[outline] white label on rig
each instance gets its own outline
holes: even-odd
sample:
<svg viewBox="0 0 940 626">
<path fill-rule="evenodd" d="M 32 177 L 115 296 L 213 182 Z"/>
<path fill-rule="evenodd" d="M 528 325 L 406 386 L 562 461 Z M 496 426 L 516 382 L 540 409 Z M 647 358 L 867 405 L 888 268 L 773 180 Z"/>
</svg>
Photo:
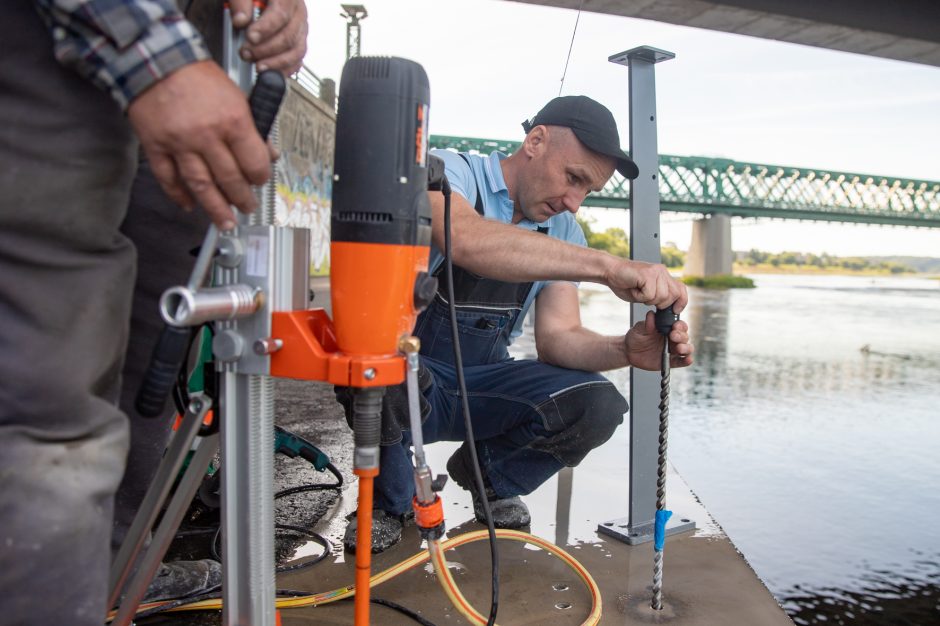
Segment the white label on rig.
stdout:
<svg viewBox="0 0 940 626">
<path fill-rule="evenodd" d="M 268 237 L 255 235 L 248 236 L 246 260 L 246 271 L 247 275 L 255 277 L 263 277 L 267 275 L 268 271 Z"/>
</svg>

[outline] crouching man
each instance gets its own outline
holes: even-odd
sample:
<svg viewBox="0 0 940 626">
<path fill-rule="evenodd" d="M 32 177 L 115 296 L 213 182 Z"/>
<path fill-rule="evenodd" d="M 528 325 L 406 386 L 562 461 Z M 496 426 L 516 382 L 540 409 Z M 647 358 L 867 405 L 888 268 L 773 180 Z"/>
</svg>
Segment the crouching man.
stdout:
<svg viewBox="0 0 940 626">
<path fill-rule="evenodd" d="M 476 492 L 470 452 L 465 442 L 447 462 L 447 471 L 457 484 L 472 493 L 476 518 L 483 520 L 482 498 L 487 498 L 496 528 L 518 528 L 530 524 L 530 514 L 520 496 L 527 495 L 565 466 L 577 466 L 591 450 L 606 442 L 623 420 L 628 404 L 611 382 L 597 372 L 630 366 L 659 371 L 663 337 L 654 328 L 652 313 L 622 336 L 602 336 L 581 325 L 577 283 L 584 280 L 606 285 L 621 299 L 680 311 L 687 305 L 687 289 L 662 266 L 627 260 L 588 247 L 574 216 L 588 192 L 601 190 L 615 170 L 632 179 L 639 174 L 636 164 L 622 151 L 614 118 L 606 107 L 583 95 L 552 99 L 534 118 L 523 123 L 526 136 L 518 150 L 508 157 L 498 151 L 486 156 L 440 151 L 452 189 L 452 254 L 457 324 L 477 453 L 486 493 Z M 443 197 L 437 192 L 430 195 L 433 215 L 433 243 L 430 270 L 441 282 L 433 303 L 419 316 L 414 333 L 421 341 L 420 384 L 424 442 L 464 440 L 466 434 L 455 371 L 443 258 Z M 411 514 L 414 489 L 405 389 L 403 385 L 388 389 L 383 405 L 383 436 L 379 475 L 375 480 L 372 552 L 382 551 L 400 540 L 403 523 Z M 523 318 L 534 303 L 537 360 L 514 360 L 508 353 L 509 344 L 521 334 Z M 686 323 L 679 321 L 669 336 L 673 368 L 692 364 L 692 349 Z M 356 518 L 352 516 L 344 538 L 346 549 L 355 550 Z M 337 398 L 351 414 L 348 390 L 337 387 Z"/>
</svg>

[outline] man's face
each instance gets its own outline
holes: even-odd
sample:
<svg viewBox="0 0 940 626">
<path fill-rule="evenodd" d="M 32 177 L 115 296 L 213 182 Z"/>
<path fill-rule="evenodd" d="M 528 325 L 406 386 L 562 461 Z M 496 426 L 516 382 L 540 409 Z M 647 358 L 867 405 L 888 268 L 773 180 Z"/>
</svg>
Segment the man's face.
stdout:
<svg viewBox="0 0 940 626">
<path fill-rule="evenodd" d="M 527 163 L 519 179 L 513 220 L 516 224 L 524 217 L 536 223 L 542 223 L 554 215 L 567 211 L 576 213 L 587 194 L 592 191 L 600 191 L 614 172 L 616 163 L 613 158 L 593 152 L 583 145 L 569 128 L 556 126 L 541 127 L 545 132 L 536 139 L 532 157 Z"/>
</svg>

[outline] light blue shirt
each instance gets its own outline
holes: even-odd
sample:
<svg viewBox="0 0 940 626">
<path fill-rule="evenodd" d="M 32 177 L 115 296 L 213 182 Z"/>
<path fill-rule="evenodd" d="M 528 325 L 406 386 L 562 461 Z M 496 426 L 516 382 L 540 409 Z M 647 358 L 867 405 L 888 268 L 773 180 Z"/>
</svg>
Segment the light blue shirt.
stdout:
<svg viewBox="0 0 940 626">
<path fill-rule="evenodd" d="M 469 164 L 455 151 L 435 149 L 430 152 L 444 161 L 446 175 L 453 191 L 464 197 L 471 206 L 475 206 L 479 189 L 483 197 L 484 217 L 508 224 L 512 223 L 514 207 L 502 173 L 500 162 L 506 155 L 496 150 L 488 156 L 467 154 Z M 583 232 L 572 213 L 566 211 L 555 215 L 540 224 L 524 218 L 514 226 L 535 232 L 539 227 L 548 227 L 547 235 L 564 241 L 583 246 L 587 245 Z M 526 314 L 540 291 L 552 281 L 535 281 L 511 333 L 513 339 L 522 333 L 522 324 Z M 432 275 L 443 261 L 443 253 L 432 246 L 429 265 Z"/>
</svg>

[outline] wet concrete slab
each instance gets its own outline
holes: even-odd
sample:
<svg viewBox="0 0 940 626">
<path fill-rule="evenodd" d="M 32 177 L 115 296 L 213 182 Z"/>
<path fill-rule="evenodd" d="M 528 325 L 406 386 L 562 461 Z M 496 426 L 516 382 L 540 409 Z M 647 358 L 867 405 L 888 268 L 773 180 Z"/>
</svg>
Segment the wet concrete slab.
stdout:
<svg viewBox="0 0 940 626">
<path fill-rule="evenodd" d="M 611 441 L 595 451 L 578 467 L 561 473 L 525 499 L 532 513 L 531 532 L 562 547 L 588 569 L 600 589 L 603 609 L 601 624 L 752 625 L 788 625 L 791 621 L 677 473 L 671 471 L 667 480 L 667 505 L 679 516 L 696 521 L 697 530 L 667 538 L 664 555 L 664 610 L 655 613 L 650 607 L 652 574 L 652 544 L 628 546 L 597 532 L 598 524 L 627 515 L 627 468 L 625 427 Z M 276 383 L 277 424 L 305 437 L 323 450 L 342 473 L 346 483 L 338 490 L 313 491 L 277 500 L 276 522 L 313 529 L 329 540 L 334 549 L 324 561 L 298 572 L 278 575 L 277 587 L 317 593 L 345 586 L 354 581 L 354 556 L 342 552 L 341 543 L 347 515 L 356 509 L 357 483 L 351 471 L 352 437 L 328 384 L 281 380 Z M 498 624 L 581 624 L 590 611 L 590 594 L 575 572 L 542 549 L 502 539 L 499 544 L 500 568 L 500 606 Z M 427 562 L 373 589 L 372 596 L 403 604 L 437 625 L 469 623 L 450 604 Z M 479 612 L 488 613 L 490 597 L 490 561 L 488 543 L 481 541 L 447 552 L 447 559 L 462 591 Z M 312 608 L 282 610 L 283 626 L 352 624 L 353 604 L 345 601 Z M 469 494 L 450 482 L 443 491 L 449 538 L 485 527 L 474 520 Z M 333 482 L 333 476 L 315 471 L 309 462 L 278 456 L 276 460 L 276 490 L 303 484 Z M 305 560 L 323 553 L 321 546 L 291 532 L 276 532 L 279 565 Z M 409 523 L 400 544 L 372 558 L 374 574 L 423 550 L 416 527 Z M 141 622 L 151 624 L 219 624 L 218 613 L 171 615 Z M 447 459 L 459 444 L 444 442 L 428 446 L 428 459 L 433 471 L 442 472 Z M 384 625 L 415 624 L 413 620 L 391 609 L 373 605 L 371 623 Z"/>
<path fill-rule="evenodd" d="M 525 499 L 533 514 L 532 532 L 562 547 L 586 567 L 600 587 L 603 610 L 602 624 L 781 625 L 793 623 L 677 473 L 669 472 L 667 502 L 676 515 L 696 521 L 697 530 L 668 538 L 664 554 L 664 610 L 651 610 L 652 543 L 631 547 L 597 532 L 598 523 L 627 516 L 626 428 L 621 428 L 612 440 L 591 454 L 579 467 L 561 473 Z M 351 436 L 327 384 L 278 381 L 278 423 L 318 443 L 348 479 L 341 494 L 306 494 L 278 507 L 278 520 L 296 524 L 301 519 L 317 518 L 311 528 L 330 539 L 335 548 L 327 559 L 307 570 L 278 576 L 278 587 L 316 592 L 332 590 L 354 582 L 354 555 L 344 554 L 340 546 L 347 515 L 356 508 L 356 481 L 351 472 Z M 501 563 L 499 624 L 580 624 L 590 612 L 590 594 L 575 572 L 543 550 L 512 541 L 498 542 Z M 437 625 L 468 623 L 450 604 L 427 562 L 373 589 L 373 596 L 403 604 Z M 460 588 L 479 612 L 488 613 L 490 596 L 490 561 L 488 544 L 484 540 L 449 551 L 447 557 Z M 282 611 L 282 625 L 352 624 L 353 603 L 341 602 L 330 605 Z M 449 537 L 486 527 L 474 521 L 469 494 L 450 482 L 443 492 Z M 408 524 L 401 543 L 372 559 L 374 574 L 423 550 L 416 526 Z M 459 443 L 444 442 L 428 446 L 428 459 L 433 471 L 443 472 L 447 459 Z M 318 477 L 295 473 L 308 469 L 278 461 L 278 489 Z M 413 620 L 388 608 L 373 605 L 372 624 L 414 624 Z M 290 557 L 288 547 L 301 554 L 320 554 L 320 546 L 279 541 L 279 556 Z"/>
<path fill-rule="evenodd" d="M 532 514 L 531 532 L 563 548 L 587 569 L 599 586 L 603 610 L 601 625 L 640 624 L 784 626 L 793 623 L 678 474 L 671 470 L 667 479 L 667 505 L 678 517 L 695 521 L 696 530 L 667 538 L 664 555 L 663 611 L 650 609 L 653 557 L 652 543 L 632 547 L 597 532 L 598 525 L 628 515 L 628 429 L 625 423 L 608 443 L 592 452 L 577 468 L 565 470 L 525 498 Z M 305 570 L 278 575 L 277 588 L 319 593 L 353 584 L 355 556 L 343 553 L 341 544 L 347 516 L 356 509 L 357 483 L 352 471 L 352 436 L 330 385 L 279 379 L 276 383 L 276 424 L 308 439 L 327 454 L 345 478 L 342 487 L 298 494 L 277 500 L 275 522 L 308 528 L 322 535 L 333 545 L 329 556 Z M 573 570 L 540 548 L 505 540 L 498 542 L 500 562 L 500 604 L 498 624 L 581 624 L 591 611 L 590 593 Z M 373 589 L 372 596 L 402 604 L 435 624 L 467 624 L 467 620 L 451 606 L 428 562 L 424 563 Z M 489 545 L 483 540 L 448 552 L 447 560 L 462 592 L 479 612 L 488 614 L 491 587 Z M 343 601 L 318 607 L 281 610 L 282 626 L 353 624 L 353 603 Z M 470 495 L 451 482 L 442 491 L 449 537 L 486 528 L 473 519 Z M 307 461 L 276 456 L 275 491 L 302 484 L 333 483 L 333 476 L 315 471 Z M 309 559 L 325 551 L 317 544 L 292 532 L 276 531 L 276 552 L 279 566 Z M 374 574 L 424 550 L 416 528 L 410 522 L 399 544 L 372 559 Z M 218 612 L 197 614 L 175 614 L 139 622 L 149 624 L 209 625 L 221 623 Z M 428 461 L 433 472 L 444 473 L 447 459 L 460 443 L 442 442 L 427 446 Z M 417 622 L 391 609 L 372 604 L 372 624 L 403 625 Z M 314 278 L 315 305 L 329 306 L 328 281 Z"/>
</svg>

